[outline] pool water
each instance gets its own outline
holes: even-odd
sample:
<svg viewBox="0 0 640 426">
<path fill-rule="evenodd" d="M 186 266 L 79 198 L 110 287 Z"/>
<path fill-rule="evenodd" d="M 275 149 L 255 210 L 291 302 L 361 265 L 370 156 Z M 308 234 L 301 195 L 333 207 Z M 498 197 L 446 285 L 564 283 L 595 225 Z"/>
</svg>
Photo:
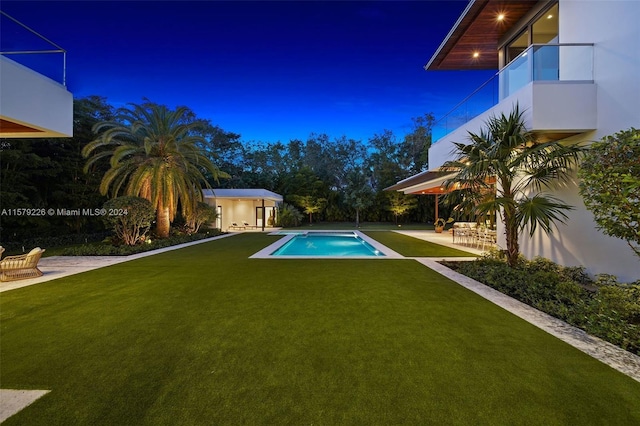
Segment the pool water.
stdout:
<svg viewBox="0 0 640 426">
<path fill-rule="evenodd" d="M 337 256 L 341 257 L 348 256 L 386 256 L 354 233 L 332 233 L 311 232 L 295 235 L 291 240 L 271 254 L 274 256 Z"/>
</svg>

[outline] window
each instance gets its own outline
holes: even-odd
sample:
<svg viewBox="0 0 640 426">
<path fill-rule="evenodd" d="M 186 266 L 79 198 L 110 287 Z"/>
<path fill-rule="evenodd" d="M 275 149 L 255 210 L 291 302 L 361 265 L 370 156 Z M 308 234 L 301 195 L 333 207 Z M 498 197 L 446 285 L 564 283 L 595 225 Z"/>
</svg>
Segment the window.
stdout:
<svg viewBox="0 0 640 426">
<path fill-rule="evenodd" d="M 505 64 L 509 64 L 530 46 L 533 44 L 551 44 L 558 43 L 559 25 L 559 8 L 557 3 L 539 14 L 513 39 L 507 44 L 504 51 L 506 60 Z"/>
</svg>

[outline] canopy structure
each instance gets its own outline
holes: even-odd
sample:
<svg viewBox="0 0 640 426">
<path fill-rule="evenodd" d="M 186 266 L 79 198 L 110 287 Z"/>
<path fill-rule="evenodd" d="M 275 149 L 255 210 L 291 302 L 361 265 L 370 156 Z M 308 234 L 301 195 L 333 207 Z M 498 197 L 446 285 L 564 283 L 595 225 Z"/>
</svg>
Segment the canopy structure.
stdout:
<svg viewBox="0 0 640 426">
<path fill-rule="evenodd" d="M 205 189 L 203 195 L 206 203 L 216 208 L 218 215 L 216 222 L 216 227 L 222 230 L 232 229 L 239 230 L 254 230 L 259 229 L 264 231 L 266 227 L 274 227 L 276 222 L 277 205 L 284 200 L 281 195 L 265 189 Z"/>
<path fill-rule="evenodd" d="M 444 171 L 437 169 L 423 172 L 401 181 L 389 187 L 385 188 L 385 191 L 399 191 L 405 194 L 426 195 L 435 195 L 435 215 L 434 222 L 438 217 L 439 195 L 452 191 L 453 189 L 446 190 L 442 185 L 446 180 L 455 176 L 456 172 Z"/>
</svg>

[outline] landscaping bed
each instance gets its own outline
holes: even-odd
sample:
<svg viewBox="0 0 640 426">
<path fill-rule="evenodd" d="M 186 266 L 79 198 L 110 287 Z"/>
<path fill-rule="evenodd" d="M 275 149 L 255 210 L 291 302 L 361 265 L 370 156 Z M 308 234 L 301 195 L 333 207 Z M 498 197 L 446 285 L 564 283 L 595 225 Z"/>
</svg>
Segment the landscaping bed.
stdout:
<svg viewBox="0 0 640 426">
<path fill-rule="evenodd" d="M 563 267 L 543 258 L 537 258 L 531 261 L 521 259 L 516 268 L 510 268 L 498 253 L 492 253 L 472 262 L 440 262 L 444 265 L 516 299 L 577 327 L 635 354 L 640 355 L 640 282 L 626 284 L 618 283 L 614 277 L 609 275 L 600 275 L 593 279 L 587 275 L 582 267 Z"/>
</svg>

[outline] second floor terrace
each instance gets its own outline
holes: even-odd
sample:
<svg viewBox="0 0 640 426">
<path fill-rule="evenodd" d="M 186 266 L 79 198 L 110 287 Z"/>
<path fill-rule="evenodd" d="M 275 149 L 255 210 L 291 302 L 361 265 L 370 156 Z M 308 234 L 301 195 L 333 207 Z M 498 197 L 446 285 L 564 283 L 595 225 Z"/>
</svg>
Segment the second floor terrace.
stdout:
<svg viewBox="0 0 640 426">
<path fill-rule="evenodd" d="M 523 51 L 512 61 L 474 91 L 435 123 L 432 131 L 433 141 L 436 142 L 480 116 L 485 116 L 499 105 L 510 107 L 517 102 L 522 110 L 527 110 L 532 130 L 566 133 L 594 128 L 595 124 L 594 108 L 595 101 L 593 44 L 570 43 L 572 44 L 533 44 Z M 554 118 L 551 122 L 546 118 Z"/>
<path fill-rule="evenodd" d="M 0 10 L 0 93 L 0 137 L 7 138 L 52 137 L 67 137 L 73 134 L 73 96 L 66 88 L 66 51 L 59 46 L 7 14 Z"/>
</svg>

